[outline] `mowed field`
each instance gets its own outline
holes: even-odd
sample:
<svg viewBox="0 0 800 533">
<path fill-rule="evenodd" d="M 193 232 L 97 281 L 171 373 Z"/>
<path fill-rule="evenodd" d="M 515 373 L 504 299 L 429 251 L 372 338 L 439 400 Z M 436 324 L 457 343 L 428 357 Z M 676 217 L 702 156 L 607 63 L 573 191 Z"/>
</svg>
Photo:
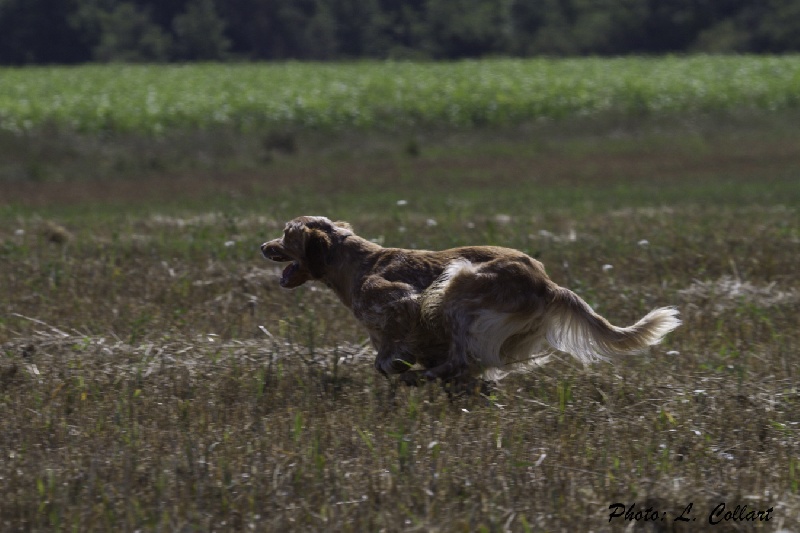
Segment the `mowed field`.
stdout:
<svg viewBox="0 0 800 533">
<path fill-rule="evenodd" d="M 687 95 L 684 108 L 654 109 L 638 92 L 639 106 L 611 105 L 602 111 L 525 115 L 512 120 L 449 122 L 437 116 L 385 125 L 345 123 L 335 127 L 260 119 L 259 125 L 171 123 L 162 116 L 163 129 L 119 127 L 112 119 L 97 129 L 51 115 L 9 128 L 10 104 L 0 111 L 0 531 L 736 531 L 800 531 L 800 317 L 800 134 L 797 96 L 743 100 L 736 106 L 707 106 Z M 451 396 L 435 384 L 410 389 L 376 375 L 365 333 L 328 289 L 312 283 L 290 292 L 279 288 L 280 267 L 259 257 L 260 242 L 279 236 L 285 221 L 303 213 L 350 221 L 358 233 L 389 246 L 436 249 L 490 243 L 520 249 L 542 261 L 553 280 L 574 290 L 616 325 L 629 325 L 655 306 L 677 305 L 685 322 L 660 345 L 642 354 L 584 368 L 563 354 L 544 367 L 508 376 L 484 395 Z M 781 80 L 794 58 L 739 58 L 760 74 L 762 88 Z M 683 65 L 675 84 L 698 87 L 683 59 L 635 60 L 650 73 Z M 581 71 L 581 61 L 552 62 L 543 86 L 575 87 L 554 73 L 560 68 Z M 458 66 L 489 70 L 509 62 L 442 65 L 441 82 Z M 734 76 L 719 76 L 718 96 L 747 85 Z M 605 71 L 601 60 L 585 60 L 585 85 Z M 511 89 L 518 81 L 510 68 L 487 79 Z M 115 79 L 123 67 L 91 68 L 93 75 Z M 162 94 L 161 78 L 149 80 L 154 94 Z"/>
</svg>

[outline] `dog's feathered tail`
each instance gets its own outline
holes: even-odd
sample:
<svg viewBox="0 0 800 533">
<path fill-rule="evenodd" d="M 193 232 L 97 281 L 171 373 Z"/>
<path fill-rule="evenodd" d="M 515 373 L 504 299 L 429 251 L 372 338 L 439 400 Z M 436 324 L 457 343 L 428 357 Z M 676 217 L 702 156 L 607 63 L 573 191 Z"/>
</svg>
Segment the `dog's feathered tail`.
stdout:
<svg viewBox="0 0 800 533">
<path fill-rule="evenodd" d="M 614 326 L 595 312 L 588 304 L 572 291 L 560 287 L 555 290 L 554 299 L 548 308 L 545 323 L 547 341 L 556 349 L 570 354 L 585 364 L 618 356 L 637 353 L 652 345 L 659 343 L 664 336 L 681 324 L 677 309 L 673 307 L 666 307 L 655 309 L 631 326 L 624 328 Z"/>
</svg>

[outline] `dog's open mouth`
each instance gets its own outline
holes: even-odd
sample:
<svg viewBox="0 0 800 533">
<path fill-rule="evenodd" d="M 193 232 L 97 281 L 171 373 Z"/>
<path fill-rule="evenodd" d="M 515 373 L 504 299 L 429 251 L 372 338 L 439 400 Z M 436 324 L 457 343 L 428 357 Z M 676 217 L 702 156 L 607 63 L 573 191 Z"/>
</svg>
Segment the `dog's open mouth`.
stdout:
<svg viewBox="0 0 800 533">
<path fill-rule="evenodd" d="M 294 261 L 289 257 L 276 252 L 274 252 L 264 255 L 270 260 L 283 263 L 288 262 L 292 262 L 283 269 L 279 283 L 282 287 L 289 288 L 295 287 L 305 281 L 305 277 L 301 275 L 301 267 L 299 261 Z"/>
<path fill-rule="evenodd" d="M 279 282 L 282 287 L 291 288 L 303 282 L 298 283 L 299 279 L 300 265 L 299 263 L 295 261 L 288 265 L 283 271 Z"/>
<path fill-rule="evenodd" d="M 281 248 L 270 243 L 265 243 L 262 247 L 262 253 L 265 258 L 274 262 L 285 263 L 291 263 L 283 269 L 279 283 L 283 288 L 294 288 L 304 283 L 310 279 L 308 271 L 302 266 L 300 261 L 293 258 L 285 254 Z"/>
</svg>

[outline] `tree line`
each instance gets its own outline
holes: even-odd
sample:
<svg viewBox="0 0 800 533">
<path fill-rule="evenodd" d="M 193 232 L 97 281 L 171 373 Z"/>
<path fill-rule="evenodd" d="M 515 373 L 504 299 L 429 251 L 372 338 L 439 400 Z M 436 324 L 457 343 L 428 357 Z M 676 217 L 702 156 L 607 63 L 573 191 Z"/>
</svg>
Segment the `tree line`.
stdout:
<svg viewBox="0 0 800 533">
<path fill-rule="evenodd" d="M 780 53 L 800 51 L 800 0 L 129 0 L 0 0 L 0 64 L 12 65 L 99 62 L 147 62 L 229 60 L 334 60 L 359 58 L 436 60 L 497 56 L 563 56 L 687 53 Z"/>
</svg>

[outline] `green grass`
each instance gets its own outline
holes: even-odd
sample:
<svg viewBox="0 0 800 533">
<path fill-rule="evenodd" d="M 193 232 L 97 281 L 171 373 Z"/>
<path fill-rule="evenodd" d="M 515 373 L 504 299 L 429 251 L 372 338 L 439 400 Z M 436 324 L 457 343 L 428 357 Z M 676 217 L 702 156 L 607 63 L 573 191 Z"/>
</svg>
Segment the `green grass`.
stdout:
<svg viewBox="0 0 800 533">
<path fill-rule="evenodd" d="M 641 116 L 647 114 L 730 113 L 745 110 L 776 111 L 797 109 L 800 104 L 800 59 L 796 56 L 770 57 L 664 57 L 660 58 L 487 60 L 450 63 L 424 63 L 362 62 L 347 64 L 294 63 L 276 64 L 218 64 L 167 66 L 82 66 L 0 70 L 0 129 L 19 133 L 47 125 L 78 132 L 133 132 L 159 135 L 176 129 L 189 130 L 225 127 L 245 131 L 269 131 L 279 129 L 394 129 L 421 126 L 474 127 L 505 126 L 538 120 L 601 115 Z"/>
</svg>

